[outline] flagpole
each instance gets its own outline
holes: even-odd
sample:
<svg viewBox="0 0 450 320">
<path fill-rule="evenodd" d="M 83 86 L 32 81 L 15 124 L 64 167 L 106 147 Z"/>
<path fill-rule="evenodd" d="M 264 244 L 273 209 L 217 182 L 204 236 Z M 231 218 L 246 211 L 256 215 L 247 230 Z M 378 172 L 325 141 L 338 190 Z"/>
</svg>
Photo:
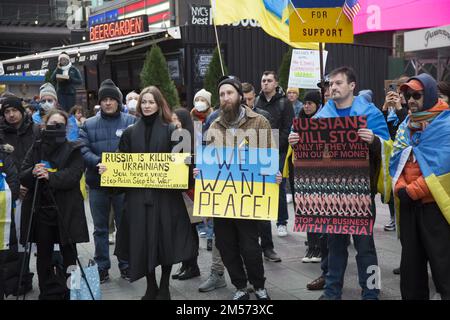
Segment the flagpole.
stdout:
<svg viewBox="0 0 450 320">
<path fill-rule="evenodd" d="M 289 0 L 289 1 L 293 8 L 295 12 L 303 24 L 304 23 L 305 23 L 304 19 L 301 17 L 297 9 L 292 2 L 292 0 Z"/>
<path fill-rule="evenodd" d="M 339 15 L 336 21 L 336 26 L 337 26 L 340 20 L 343 10 L 343 9 L 342 7 Z"/>
<path fill-rule="evenodd" d="M 324 97 L 325 93 L 324 86 L 324 75 L 323 56 L 323 46 L 322 42 L 319 42 L 319 50 L 320 68 L 320 72 L 321 90 L 321 99 L 322 105 L 323 107 L 325 103 L 325 99 Z"/>
<path fill-rule="evenodd" d="M 212 0 L 213 19 L 213 24 L 215 32 L 215 36 L 217 45 L 220 63 L 221 66 L 222 76 L 225 76 L 224 68 L 223 63 L 221 52 L 220 44 L 218 36 L 217 28 L 215 20 L 216 2 L 215 0 Z"/>
</svg>

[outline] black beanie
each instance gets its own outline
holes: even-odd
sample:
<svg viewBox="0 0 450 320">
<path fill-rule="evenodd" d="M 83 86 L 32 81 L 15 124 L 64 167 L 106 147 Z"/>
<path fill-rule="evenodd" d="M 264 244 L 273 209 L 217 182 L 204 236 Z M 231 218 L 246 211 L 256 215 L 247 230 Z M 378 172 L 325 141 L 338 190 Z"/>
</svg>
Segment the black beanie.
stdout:
<svg viewBox="0 0 450 320">
<path fill-rule="evenodd" d="M 105 79 L 101 84 L 98 93 L 98 101 L 99 105 L 100 103 L 103 99 L 108 98 L 108 97 L 116 100 L 119 104 L 119 109 L 122 105 L 123 96 L 120 90 L 111 79 Z"/>
<path fill-rule="evenodd" d="M 231 75 L 223 77 L 219 80 L 218 89 L 217 89 L 219 93 L 219 91 L 221 86 L 225 84 L 229 84 L 233 86 L 242 97 L 243 97 L 242 84 L 239 78 L 238 78 L 234 76 Z"/>
<path fill-rule="evenodd" d="M 22 99 L 21 99 L 17 97 L 7 97 L 3 99 L 1 103 L 1 109 L 0 111 L 2 116 L 3 116 L 6 109 L 9 108 L 14 108 L 21 112 L 21 113 L 23 116 L 25 112 L 25 108 L 22 105 Z"/>
<path fill-rule="evenodd" d="M 305 95 L 303 100 L 306 104 L 306 101 L 310 101 L 315 103 L 318 109 L 321 104 L 321 95 L 319 91 L 315 90 L 313 91 L 308 91 Z"/>
</svg>

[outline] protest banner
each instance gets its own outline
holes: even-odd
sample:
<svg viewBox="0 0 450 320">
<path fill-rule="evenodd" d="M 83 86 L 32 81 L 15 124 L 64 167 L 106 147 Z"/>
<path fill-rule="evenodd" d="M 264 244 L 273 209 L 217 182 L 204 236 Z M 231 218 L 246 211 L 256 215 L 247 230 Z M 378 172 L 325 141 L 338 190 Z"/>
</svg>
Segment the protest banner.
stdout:
<svg viewBox="0 0 450 320">
<path fill-rule="evenodd" d="M 296 215 L 294 231 L 320 233 L 367 235 L 372 234 L 374 221 L 371 209 L 369 158 L 369 145 L 359 138 L 357 131 L 367 126 L 367 118 L 363 116 L 351 117 L 311 119 L 296 118 L 293 122 L 293 130 L 299 134 L 300 140 L 298 144 L 294 146 L 294 170 L 295 192 L 294 196 L 296 211 Z"/>
<path fill-rule="evenodd" d="M 276 171 L 265 170 L 264 164 L 261 160 L 261 152 L 270 152 L 270 158 L 278 158 L 278 149 L 210 147 L 202 147 L 202 161 L 197 161 L 197 167 L 201 173 L 196 177 L 194 203 L 194 216 L 262 220 L 276 220 L 278 216 L 278 206 L 279 186 L 276 182 Z"/>
<path fill-rule="evenodd" d="M 101 187 L 119 187 L 142 188 L 179 189 L 188 189 L 188 179 L 189 167 L 185 163 L 185 159 L 191 155 L 187 153 L 102 153 L 102 163 L 106 165 L 107 169 L 101 176 Z"/>
<path fill-rule="evenodd" d="M 315 89 L 317 90 L 317 83 L 320 82 L 320 64 L 319 51 L 315 50 L 303 50 L 293 49 L 291 61 L 289 76 L 288 87 L 292 88 Z M 323 65 L 325 69 L 325 66 L 328 52 L 323 50 Z"/>
</svg>

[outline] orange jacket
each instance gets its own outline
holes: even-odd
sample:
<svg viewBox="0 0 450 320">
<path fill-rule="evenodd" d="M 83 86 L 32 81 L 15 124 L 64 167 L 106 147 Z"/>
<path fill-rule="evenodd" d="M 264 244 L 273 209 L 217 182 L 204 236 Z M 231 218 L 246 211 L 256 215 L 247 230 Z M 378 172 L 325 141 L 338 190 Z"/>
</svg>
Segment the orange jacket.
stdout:
<svg viewBox="0 0 450 320">
<path fill-rule="evenodd" d="M 413 200 L 422 200 L 422 203 L 429 203 L 435 201 L 426 183 L 421 171 L 418 163 L 408 160 L 396 184 L 395 189 L 395 194 L 397 195 L 398 190 L 405 187 L 408 194 Z"/>
<path fill-rule="evenodd" d="M 398 189 L 405 188 L 409 196 L 414 200 L 420 200 L 424 203 L 436 202 L 435 201 L 426 183 L 421 171 L 418 162 L 412 162 L 413 156 L 411 155 L 404 167 L 402 172 L 396 184 L 394 191 L 397 196 Z M 447 110 L 448 106 L 446 103 L 439 99 L 437 104 L 428 111 L 440 111 Z"/>
</svg>

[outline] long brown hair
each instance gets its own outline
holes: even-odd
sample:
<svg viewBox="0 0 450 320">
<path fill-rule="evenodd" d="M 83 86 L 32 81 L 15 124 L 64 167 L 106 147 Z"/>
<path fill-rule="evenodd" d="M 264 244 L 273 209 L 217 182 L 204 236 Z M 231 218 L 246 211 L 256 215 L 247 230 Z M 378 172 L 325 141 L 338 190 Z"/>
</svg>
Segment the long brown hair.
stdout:
<svg viewBox="0 0 450 320">
<path fill-rule="evenodd" d="M 160 90 L 155 86 L 151 86 L 144 88 L 141 92 L 139 96 L 137 107 L 137 110 L 139 114 L 143 115 L 142 113 L 141 104 L 142 98 L 144 94 L 148 93 L 152 94 L 155 101 L 158 106 L 158 113 L 163 121 L 166 123 L 171 123 L 172 121 L 172 112 L 166 100 Z"/>
<path fill-rule="evenodd" d="M 48 114 L 46 114 L 43 118 L 43 123 L 46 125 L 48 121 L 52 116 L 56 114 L 61 116 L 65 119 L 65 123 L 67 126 L 68 122 L 68 115 L 65 111 L 58 109 L 51 109 Z"/>
</svg>

